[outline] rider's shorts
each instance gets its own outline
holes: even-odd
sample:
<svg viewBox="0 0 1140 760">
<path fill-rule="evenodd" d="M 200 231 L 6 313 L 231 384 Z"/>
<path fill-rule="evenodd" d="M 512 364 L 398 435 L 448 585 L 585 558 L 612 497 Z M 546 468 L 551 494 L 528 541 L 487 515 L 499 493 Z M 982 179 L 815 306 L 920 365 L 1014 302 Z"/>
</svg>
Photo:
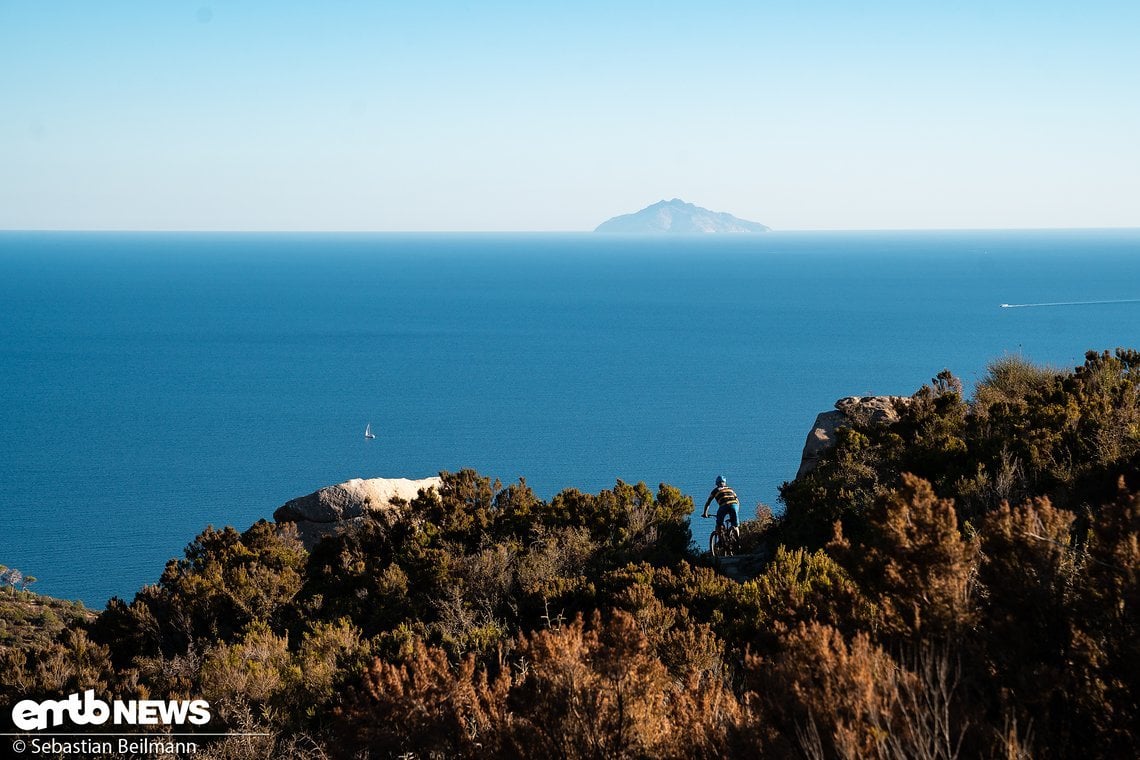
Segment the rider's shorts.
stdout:
<svg viewBox="0 0 1140 760">
<path fill-rule="evenodd" d="M 718 529 L 723 526 L 726 516 L 730 518 L 729 520 L 731 527 L 737 527 L 739 522 L 739 503 L 729 503 L 731 504 L 719 507 L 716 516 L 716 524 Z"/>
</svg>

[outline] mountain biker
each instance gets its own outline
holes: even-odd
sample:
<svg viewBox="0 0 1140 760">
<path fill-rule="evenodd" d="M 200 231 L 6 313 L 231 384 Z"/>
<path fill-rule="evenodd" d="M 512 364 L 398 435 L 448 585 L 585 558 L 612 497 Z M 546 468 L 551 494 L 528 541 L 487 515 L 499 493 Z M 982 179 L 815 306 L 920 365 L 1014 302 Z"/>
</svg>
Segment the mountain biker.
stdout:
<svg viewBox="0 0 1140 760">
<path fill-rule="evenodd" d="M 716 486 L 710 494 L 704 506 L 702 517 L 707 519 L 709 505 L 715 499 L 719 505 L 716 516 L 716 525 L 718 530 L 722 527 L 726 517 L 730 518 L 731 528 L 737 527 L 739 520 L 739 500 L 733 489 L 729 488 L 723 475 L 716 477 Z"/>
</svg>

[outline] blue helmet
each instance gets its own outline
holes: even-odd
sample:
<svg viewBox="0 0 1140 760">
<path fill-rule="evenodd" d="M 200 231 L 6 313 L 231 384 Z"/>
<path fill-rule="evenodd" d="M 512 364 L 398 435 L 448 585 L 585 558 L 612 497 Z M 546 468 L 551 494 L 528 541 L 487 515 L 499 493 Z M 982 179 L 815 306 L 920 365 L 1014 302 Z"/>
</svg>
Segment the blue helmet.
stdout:
<svg viewBox="0 0 1140 760">
<path fill-rule="evenodd" d="M 716 479 L 716 483 L 717 487 L 726 485 L 726 480 L 723 475 L 719 475 Z"/>
</svg>

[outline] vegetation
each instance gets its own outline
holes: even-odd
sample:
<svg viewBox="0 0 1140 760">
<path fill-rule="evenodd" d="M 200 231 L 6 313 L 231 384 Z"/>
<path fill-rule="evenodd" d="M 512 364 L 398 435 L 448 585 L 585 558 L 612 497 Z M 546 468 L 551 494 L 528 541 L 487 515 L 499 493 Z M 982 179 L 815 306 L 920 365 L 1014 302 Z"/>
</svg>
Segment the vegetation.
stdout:
<svg viewBox="0 0 1140 760">
<path fill-rule="evenodd" d="M 94 619 L 96 615 L 78 602 L 70 602 L 39 595 L 26 590 L 11 587 L 5 591 L 0 591 L 0 652 L 10 648 L 19 649 L 44 646 L 60 636 L 68 629 L 80 627 Z"/>
<path fill-rule="evenodd" d="M 255 739 L 228 737 L 204 748 L 203 757 L 562 757 L 672 758 L 751 755 L 812 758 L 1133 757 L 1140 720 L 1140 444 L 1140 353 L 1090 353 L 1073 372 L 1039 368 L 1011 356 L 994 363 L 970 400 L 947 371 L 916 392 L 891 425 L 853 419 L 814 471 L 782 488 L 783 517 L 763 515 L 744 532 L 749 546 L 767 549 L 770 559 L 758 577 L 739 585 L 709 568 L 692 546 L 687 522 L 694 503 L 674 488 L 622 483 L 595 495 L 569 489 L 543 502 L 522 481 L 506 486 L 471 471 L 442 474 L 442 485 L 305 551 L 291 529 L 260 522 L 244 532 L 208 529 L 130 602 L 114 598 L 94 621 L 76 617 L 0 643 L 0 702 L 92 688 L 125 697 L 209 699 L 214 717 L 210 729 L 267 733 Z"/>
</svg>

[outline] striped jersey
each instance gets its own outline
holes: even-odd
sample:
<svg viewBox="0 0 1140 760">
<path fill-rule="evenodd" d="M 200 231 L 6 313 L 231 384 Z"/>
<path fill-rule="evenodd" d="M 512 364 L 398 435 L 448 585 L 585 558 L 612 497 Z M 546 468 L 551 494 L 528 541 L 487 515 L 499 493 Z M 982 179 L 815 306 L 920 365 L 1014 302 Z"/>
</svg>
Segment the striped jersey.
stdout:
<svg viewBox="0 0 1140 760">
<path fill-rule="evenodd" d="M 720 507 L 724 507 L 730 504 L 739 504 L 738 498 L 734 491 L 727 486 L 718 486 L 710 493 L 710 499 L 714 498 Z"/>
</svg>

